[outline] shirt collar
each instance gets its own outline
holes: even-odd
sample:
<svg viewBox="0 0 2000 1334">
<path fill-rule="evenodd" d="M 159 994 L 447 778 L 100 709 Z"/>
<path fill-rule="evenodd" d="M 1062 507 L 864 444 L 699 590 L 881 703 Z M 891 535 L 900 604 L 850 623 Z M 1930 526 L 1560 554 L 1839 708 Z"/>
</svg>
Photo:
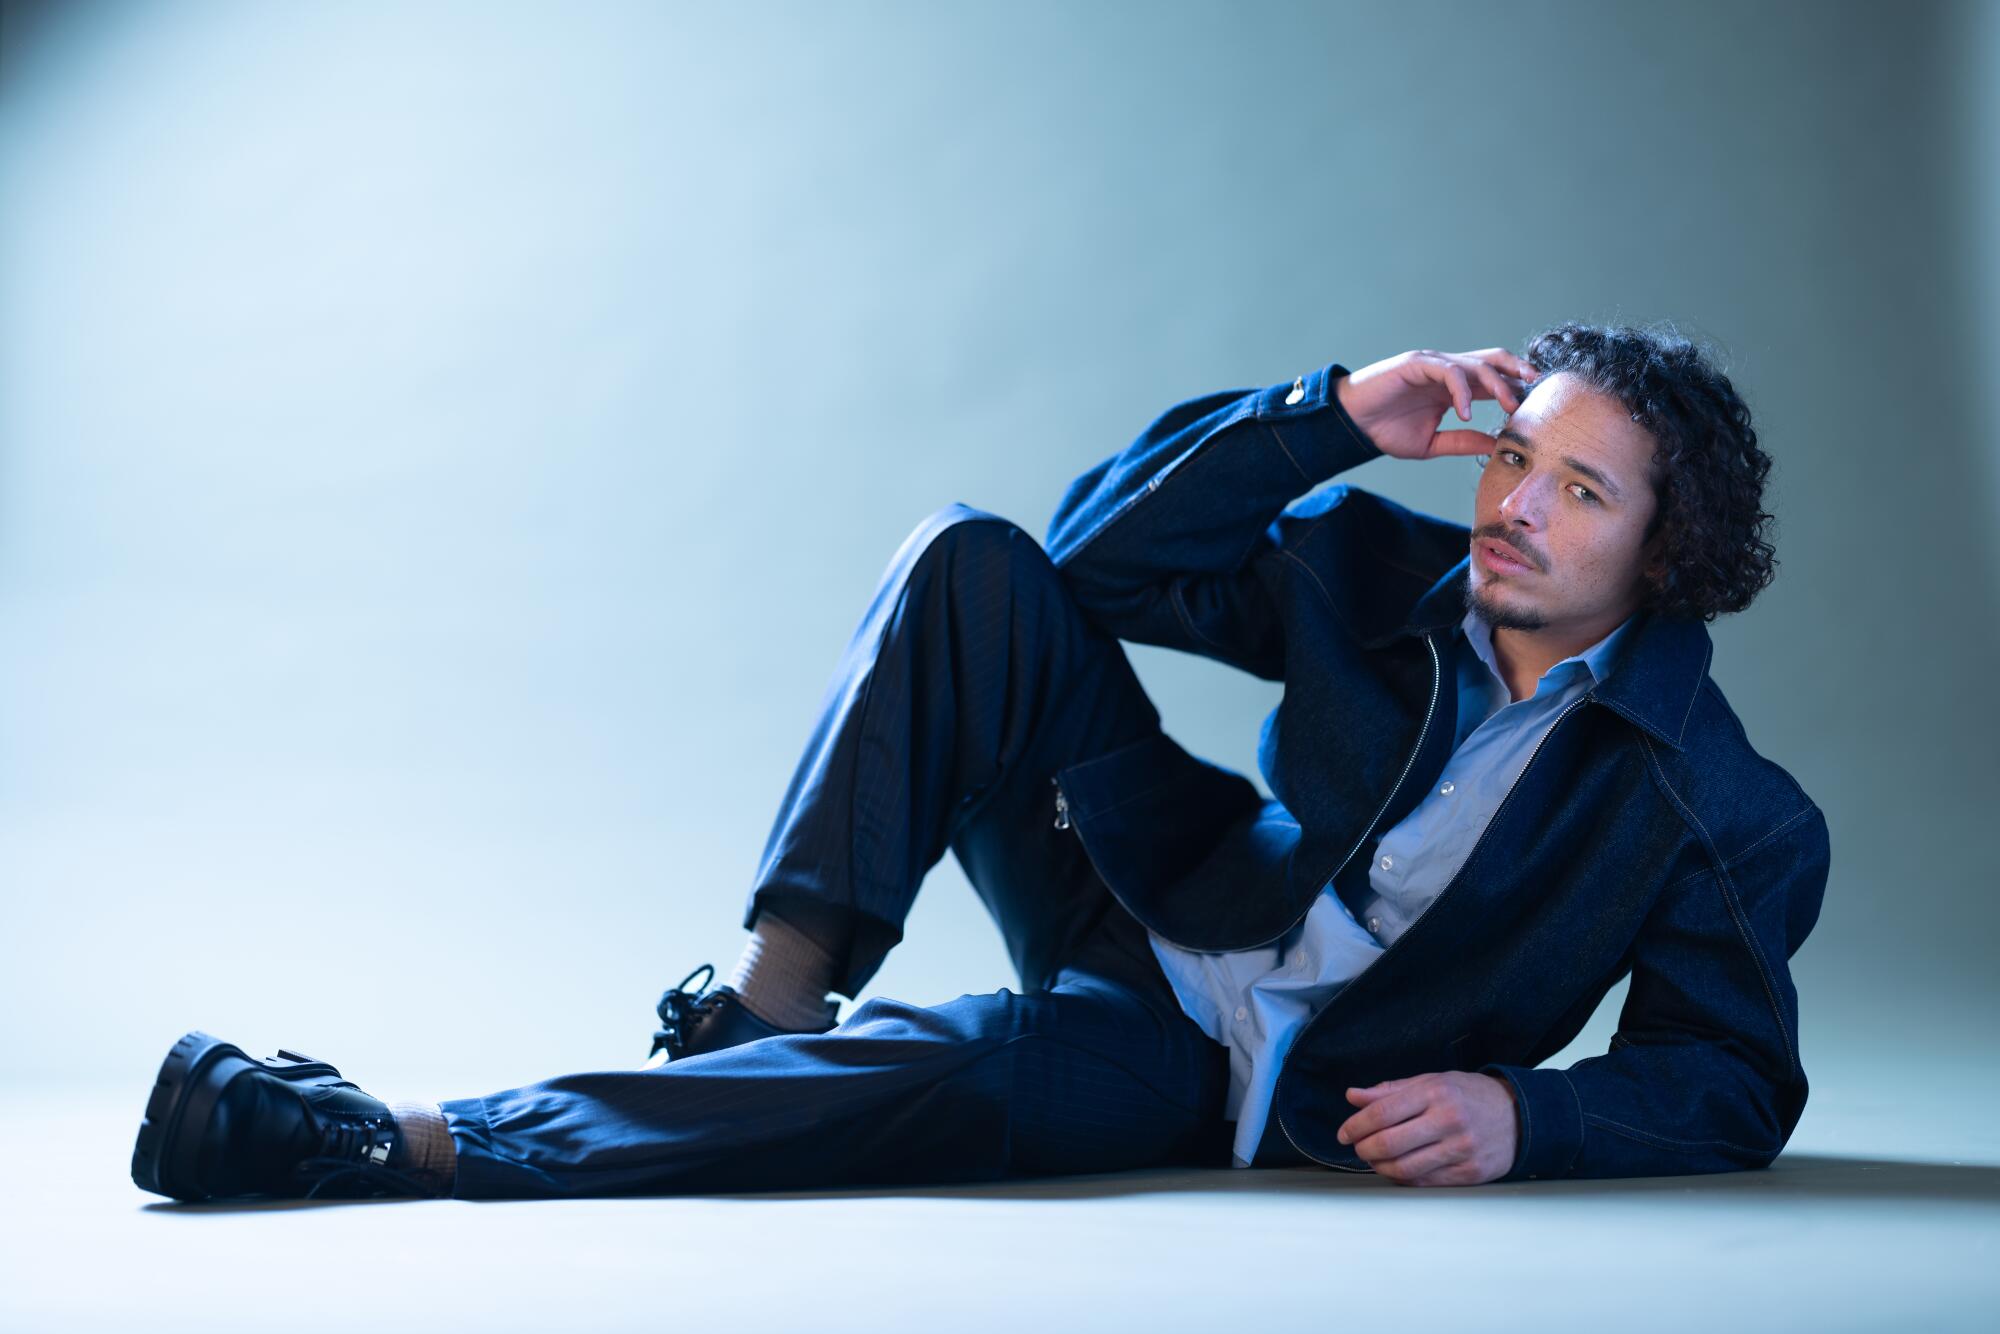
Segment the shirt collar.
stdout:
<svg viewBox="0 0 2000 1334">
<path fill-rule="evenodd" d="M 1713 642 L 1702 619 L 1686 616 L 1665 616 L 1656 612 L 1640 614 L 1614 672 L 1590 691 L 1593 698 L 1677 751 L 1684 747 L 1686 730 L 1712 658 Z M 1400 636 L 1448 632 L 1465 614 L 1464 598 L 1471 564 L 1469 553 L 1441 575 L 1408 613 L 1403 627 L 1364 640 L 1364 647 L 1381 648 Z"/>
<path fill-rule="evenodd" d="M 1544 679 L 1573 671 L 1572 664 L 1587 672 L 1592 683 L 1601 682 L 1609 675 L 1619 648 L 1640 614 L 1635 612 L 1589 647 L 1554 664 L 1543 674 Z M 1491 627 L 1471 610 L 1467 610 L 1459 623 L 1467 642 L 1494 677 L 1504 682 L 1491 642 Z"/>
</svg>

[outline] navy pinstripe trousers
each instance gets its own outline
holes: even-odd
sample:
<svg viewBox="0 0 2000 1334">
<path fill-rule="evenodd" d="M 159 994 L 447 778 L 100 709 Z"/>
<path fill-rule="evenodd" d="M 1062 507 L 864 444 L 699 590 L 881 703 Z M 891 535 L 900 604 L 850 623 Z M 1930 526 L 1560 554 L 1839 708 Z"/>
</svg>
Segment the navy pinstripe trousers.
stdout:
<svg viewBox="0 0 2000 1334">
<path fill-rule="evenodd" d="M 955 504 L 925 519 L 897 550 L 835 674 L 775 822 L 744 911 L 746 928 L 767 908 L 824 943 L 837 961 L 835 990 L 855 996 L 902 936 L 902 924 L 925 875 L 949 847 L 997 924 L 1022 985 L 926 1007 L 874 996 L 829 1033 L 776 1036 L 642 1070 L 582 1072 L 442 1106 L 458 1152 L 457 1197 L 496 1198 L 669 1194 L 980 1181 L 1181 1163 L 1227 1166 L 1232 1125 L 1222 1119 L 1229 1055 L 1182 1012 L 1139 924 L 1110 895 L 1072 832 L 1055 829 L 1052 776 L 1063 766 L 1151 734 L 1160 721 L 1118 642 L 1087 622 L 1040 544 L 1018 527 L 994 515 Z"/>
</svg>

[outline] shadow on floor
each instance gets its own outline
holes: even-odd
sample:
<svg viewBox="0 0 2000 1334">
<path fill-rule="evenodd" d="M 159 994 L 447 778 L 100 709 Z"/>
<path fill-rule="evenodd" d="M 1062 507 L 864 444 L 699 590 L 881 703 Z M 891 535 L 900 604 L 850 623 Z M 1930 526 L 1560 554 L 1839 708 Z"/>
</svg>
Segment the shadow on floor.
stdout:
<svg viewBox="0 0 2000 1334">
<path fill-rule="evenodd" d="M 1155 1169 L 986 1183 L 749 1192 L 622 1197 L 643 1199 L 700 1198 L 743 1202 L 899 1198 L 919 1199 L 1072 1200 L 1168 1194 L 1299 1195 L 1360 1190 L 1399 1190 L 1430 1195 L 1603 1201 L 1610 1198 L 1684 1199 L 1709 1204 L 1727 1200 L 1850 1203 L 2000 1204 L 2000 1166 L 1787 1154 L 1764 1170 L 1662 1177 L 1496 1183 L 1472 1187 L 1403 1187 L 1371 1173 L 1348 1173 L 1313 1167 L 1248 1170 L 1220 1168 Z M 431 1201 L 385 1198 L 360 1200 L 255 1200 L 194 1204 L 160 1201 L 142 1205 L 142 1211 L 181 1216 L 328 1208 L 357 1205 L 422 1204 Z"/>
</svg>

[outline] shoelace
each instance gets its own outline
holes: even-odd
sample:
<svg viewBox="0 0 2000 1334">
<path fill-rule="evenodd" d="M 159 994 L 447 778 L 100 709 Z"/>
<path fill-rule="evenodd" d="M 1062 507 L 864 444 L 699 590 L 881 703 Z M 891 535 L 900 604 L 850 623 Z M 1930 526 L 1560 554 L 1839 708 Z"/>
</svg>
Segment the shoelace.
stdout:
<svg viewBox="0 0 2000 1334">
<path fill-rule="evenodd" d="M 318 1176 L 303 1198 L 316 1198 L 330 1182 L 358 1176 L 371 1187 L 387 1188 L 388 1193 L 433 1198 L 438 1192 L 421 1174 L 371 1161 L 366 1154 L 393 1134 L 393 1118 L 371 1117 L 358 1121 L 332 1121 L 324 1127 L 321 1153 L 301 1160 L 292 1170 L 301 1178 Z"/>
<path fill-rule="evenodd" d="M 656 1008 L 663 1027 L 655 1032 L 650 1055 L 658 1053 L 662 1047 L 670 1048 L 670 1056 L 677 1057 L 701 1019 L 712 1010 L 715 993 L 704 994 L 715 973 L 712 963 L 705 963 L 692 971 L 678 987 L 668 989 L 661 997 Z M 690 986 L 694 979 L 704 973 L 708 974 L 699 989 Z"/>
</svg>

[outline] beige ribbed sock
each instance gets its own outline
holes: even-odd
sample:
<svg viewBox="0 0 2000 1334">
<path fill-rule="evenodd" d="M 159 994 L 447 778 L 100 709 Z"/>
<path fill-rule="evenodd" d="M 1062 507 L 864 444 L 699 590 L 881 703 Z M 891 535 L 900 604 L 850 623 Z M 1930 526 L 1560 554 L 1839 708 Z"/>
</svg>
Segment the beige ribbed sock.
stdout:
<svg viewBox="0 0 2000 1334">
<path fill-rule="evenodd" d="M 441 1109 L 437 1104 L 404 1100 L 388 1104 L 401 1138 L 401 1156 L 393 1165 L 434 1185 L 440 1196 L 450 1195 L 455 1179 L 456 1149 Z"/>
<path fill-rule="evenodd" d="M 833 980 L 835 964 L 830 954 L 810 937 L 769 910 L 759 911 L 754 926 L 728 985 L 739 994 L 753 1014 L 776 1027 L 792 1031 L 818 1031 L 827 1024 L 826 994 Z"/>
</svg>

